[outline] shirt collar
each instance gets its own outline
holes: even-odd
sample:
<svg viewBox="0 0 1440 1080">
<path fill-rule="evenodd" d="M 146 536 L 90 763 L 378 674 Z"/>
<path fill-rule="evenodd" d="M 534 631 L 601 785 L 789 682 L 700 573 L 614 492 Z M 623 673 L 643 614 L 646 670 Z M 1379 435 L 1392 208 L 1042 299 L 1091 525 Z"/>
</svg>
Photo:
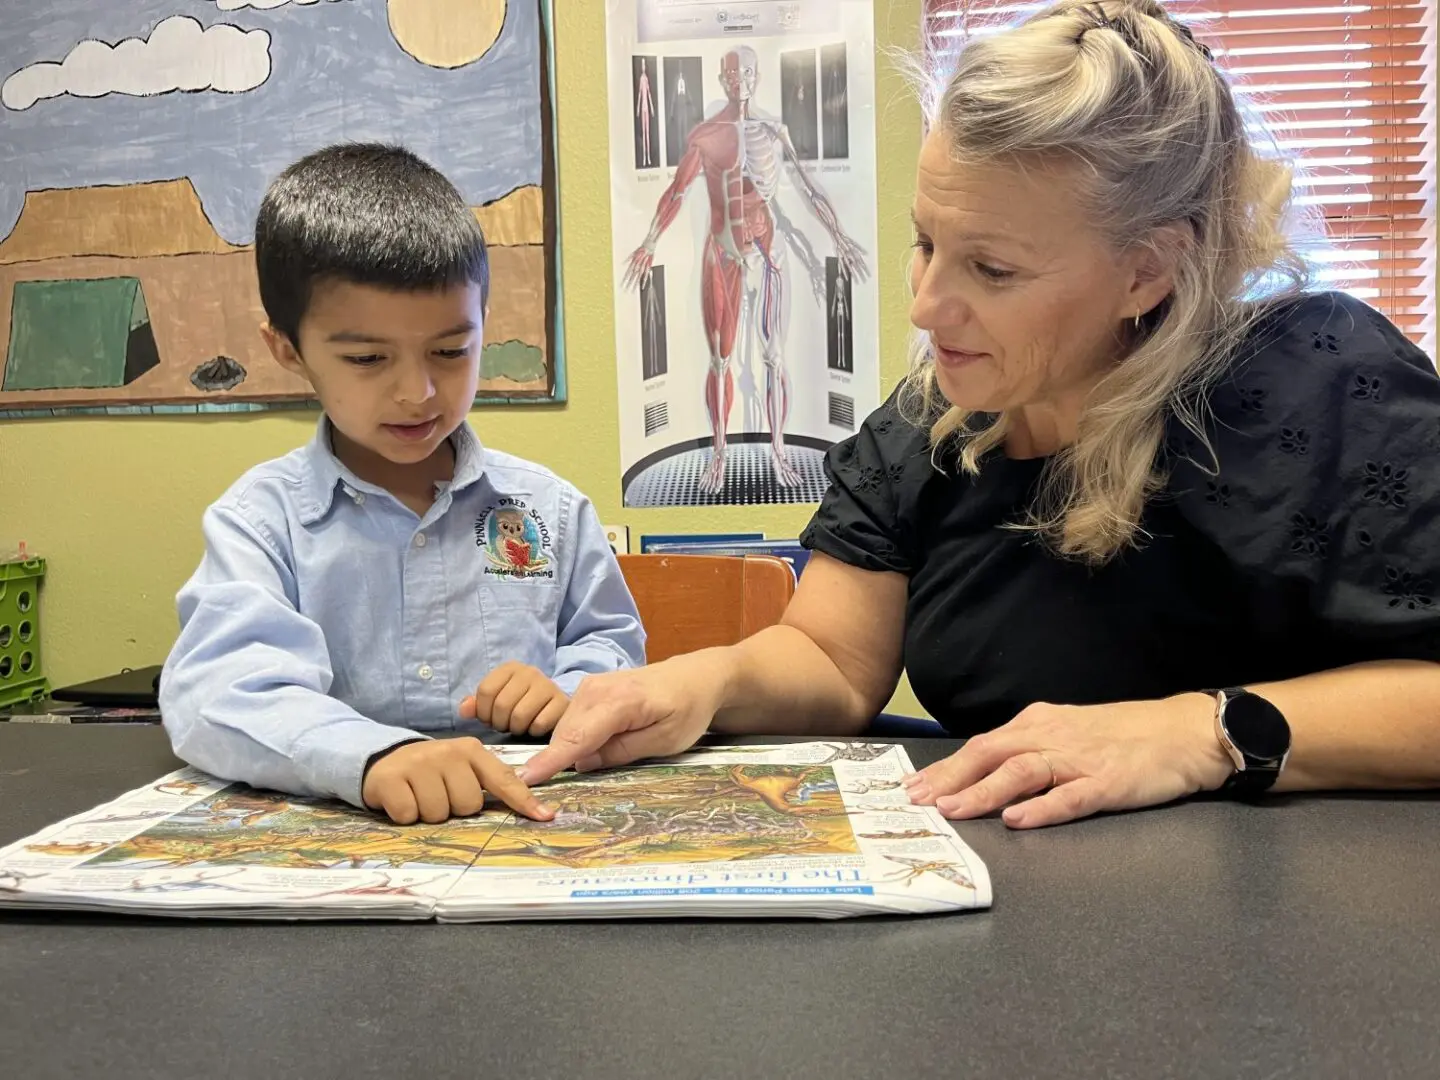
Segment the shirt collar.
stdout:
<svg viewBox="0 0 1440 1080">
<path fill-rule="evenodd" d="M 332 507 L 337 490 L 342 490 L 358 502 L 364 494 L 394 497 L 380 487 L 360 479 L 335 456 L 332 446 L 332 424 L 322 412 L 313 438 L 305 449 L 307 476 L 302 490 L 301 523 L 308 527 L 326 516 Z M 463 422 L 450 437 L 455 450 L 456 459 L 453 480 L 438 486 L 453 493 L 461 491 L 479 480 L 484 472 L 484 447 L 468 422 Z"/>
<path fill-rule="evenodd" d="M 448 485 L 450 491 L 457 492 L 469 487 L 480 479 L 484 473 L 485 456 L 484 447 L 467 420 L 461 424 L 451 436 L 456 454 L 456 460 L 453 478 Z"/>
</svg>

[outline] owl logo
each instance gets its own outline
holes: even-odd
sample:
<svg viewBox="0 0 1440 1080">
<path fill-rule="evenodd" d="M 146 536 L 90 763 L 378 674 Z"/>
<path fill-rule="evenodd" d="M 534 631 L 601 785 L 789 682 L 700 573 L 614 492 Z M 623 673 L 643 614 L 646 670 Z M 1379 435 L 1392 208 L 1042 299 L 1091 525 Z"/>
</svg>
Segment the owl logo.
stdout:
<svg viewBox="0 0 1440 1080">
<path fill-rule="evenodd" d="M 549 569 L 550 561 L 545 549 L 547 545 L 534 516 L 517 507 L 503 507 L 488 514 L 484 524 L 483 544 L 486 558 L 494 572 L 507 576 L 521 577 L 532 576 Z"/>
</svg>

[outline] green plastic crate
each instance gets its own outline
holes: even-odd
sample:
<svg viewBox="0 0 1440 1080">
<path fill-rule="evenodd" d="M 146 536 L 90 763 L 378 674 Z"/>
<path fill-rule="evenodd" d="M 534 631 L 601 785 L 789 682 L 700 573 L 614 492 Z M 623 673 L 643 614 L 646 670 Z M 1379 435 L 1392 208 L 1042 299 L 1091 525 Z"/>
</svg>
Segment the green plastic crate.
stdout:
<svg viewBox="0 0 1440 1080">
<path fill-rule="evenodd" d="M 39 616 L 39 588 L 45 573 L 45 559 L 35 558 L 21 562 L 0 563 L 0 708 L 42 697 L 49 693 L 49 685 L 42 673 Z"/>
</svg>

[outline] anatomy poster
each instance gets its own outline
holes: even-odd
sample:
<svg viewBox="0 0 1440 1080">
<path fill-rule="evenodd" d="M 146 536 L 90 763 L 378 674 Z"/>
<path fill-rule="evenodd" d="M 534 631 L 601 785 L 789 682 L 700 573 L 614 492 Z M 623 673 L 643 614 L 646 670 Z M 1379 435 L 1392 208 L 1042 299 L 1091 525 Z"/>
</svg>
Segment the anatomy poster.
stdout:
<svg viewBox="0 0 1440 1080">
<path fill-rule="evenodd" d="M 873 4 L 870 0 L 751 0 L 746 4 L 693 0 L 607 0 L 612 206 L 623 495 L 627 507 L 816 502 L 824 492 L 823 454 L 878 405 L 878 307 L 875 280 L 876 214 Z"/>
</svg>

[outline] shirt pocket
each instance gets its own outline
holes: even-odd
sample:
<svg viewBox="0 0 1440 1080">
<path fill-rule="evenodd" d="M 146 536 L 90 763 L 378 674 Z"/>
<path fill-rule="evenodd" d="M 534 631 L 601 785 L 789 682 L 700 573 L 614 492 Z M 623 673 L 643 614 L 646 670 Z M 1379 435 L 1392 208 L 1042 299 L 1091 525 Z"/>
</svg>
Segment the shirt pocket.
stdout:
<svg viewBox="0 0 1440 1080">
<path fill-rule="evenodd" d="M 487 667 L 492 668 L 509 661 L 516 661 L 534 666 L 552 675 L 557 644 L 560 591 L 554 584 L 540 585 L 533 582 L 487 581 L 479 587 L 477 596 L 485 643 Z"/>
</svg>

